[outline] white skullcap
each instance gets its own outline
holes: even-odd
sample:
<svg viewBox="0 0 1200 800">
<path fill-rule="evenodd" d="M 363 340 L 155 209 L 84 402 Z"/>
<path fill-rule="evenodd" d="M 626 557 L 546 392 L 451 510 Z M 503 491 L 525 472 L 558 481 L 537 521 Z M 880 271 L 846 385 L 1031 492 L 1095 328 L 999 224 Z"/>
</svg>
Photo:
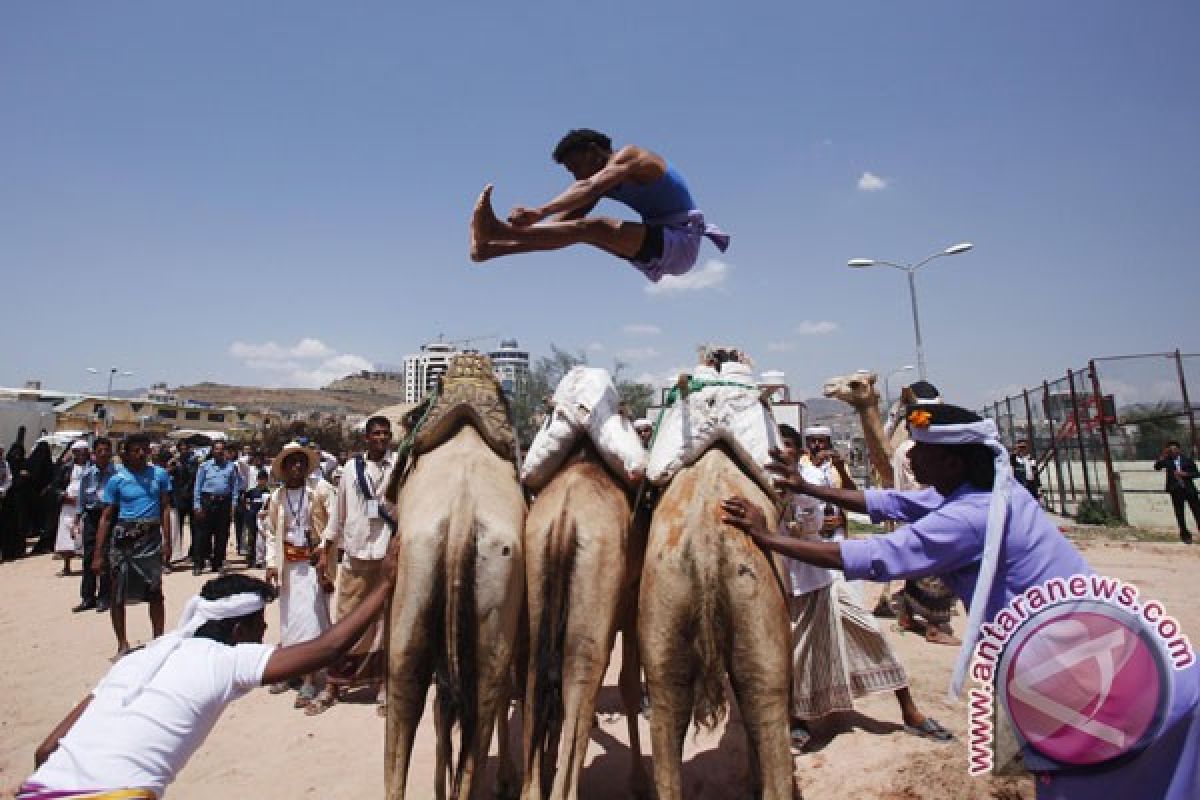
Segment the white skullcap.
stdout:
<svg viewBox="0 0 1200 800">
<path fill-rule="evenodd" d="M 72 451 L 77 450 L 86 450 L 90 449 L 88 442 L 84 439 L 77 439 L 71 444 L 70 448 Z"/>
</svg>

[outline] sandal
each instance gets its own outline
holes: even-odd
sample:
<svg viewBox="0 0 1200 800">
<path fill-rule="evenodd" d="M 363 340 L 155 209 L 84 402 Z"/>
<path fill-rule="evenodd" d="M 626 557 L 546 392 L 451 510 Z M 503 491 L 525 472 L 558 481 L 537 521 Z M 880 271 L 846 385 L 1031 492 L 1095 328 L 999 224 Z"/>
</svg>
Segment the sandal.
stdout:
<svg viewBox="0 0 1200 800">
<path fill-rule="evenodd" d="M 801 723 L 795 723 L 790 730 L 790 736 L 791 748 L 794 754 L 801 754 L 811 739 L 811 734 L 807 729 L 805 725 Z"/>
<path fill-rule="evenodd" d="M 287 682 L 274 683 L 268 688 L 268 692 L 273 695 L 281 694 L 286 692 L 291 688 Z"/>
<path fill-rule="evenodd" d="M 932 717 L 926 717 L 924 721 L 919 725 L 913 726 L 905 724 L 903 729 L 906 733 L 939 742 L 948 742 L 953 740 L 954 736 Z"/>
<path fill-rule="evenodd" d="M 305 709 L 313 702 L 316 697 L 316 689 L 309 685 L 305 685 L 300 690 L 294 702 L 294 709 Z"/>
<path fill-rule="evenodd" d="M 306 716 L 315 716 L 324 712 L 337 703 L 337 699 L 335 694 L 328 690 L 324 690 L 307 705 L 304 712 Z"/>
</svg>

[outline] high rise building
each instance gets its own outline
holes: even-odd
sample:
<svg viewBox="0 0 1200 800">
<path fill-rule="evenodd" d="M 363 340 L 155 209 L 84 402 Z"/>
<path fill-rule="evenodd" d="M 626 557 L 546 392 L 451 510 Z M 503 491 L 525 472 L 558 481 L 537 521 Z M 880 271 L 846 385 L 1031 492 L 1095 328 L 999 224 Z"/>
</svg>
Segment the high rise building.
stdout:
<svg viewBox="0 0 1200 800">
<path fill-rule="evenodd" d="M 527 382 L 530 372 L 530 356 L 528 352 L 519 349 L 517 339 L 505 339 L 500 342 L 499 350 L 487 353 L 492 362 L 494 374 L 503 387 L 505 392 L 511 395 Z"/>
<path fill-rule="evenodd" d="M 451 359 L 461 351 L 453 344 L 442 340 L 423 344 L 420 353 L 407 355 L 404 360 L 404 393 L 405 403 L 419 403 L 435 387 L 439 377 L 446 372 Z"/>
</svg>

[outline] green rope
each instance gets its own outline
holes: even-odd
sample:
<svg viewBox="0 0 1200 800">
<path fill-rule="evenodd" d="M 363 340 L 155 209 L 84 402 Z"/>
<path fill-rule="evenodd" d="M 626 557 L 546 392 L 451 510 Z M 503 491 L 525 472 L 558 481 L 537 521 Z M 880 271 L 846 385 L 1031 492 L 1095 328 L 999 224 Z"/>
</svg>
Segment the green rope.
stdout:
<svg viewBox="0 0 1200 800">
<path fill-rule="evenodd" d="M 411 451 L 415 445 L 416 438 L 436 405 L 440 391 L 440 384 L 437 384 L 427 398 L 427 405 L 420 418 L 397 448 L 397 465 L 401 466 L 406 462 Z"/>
<path fill-rule="evenodd" d="M 742 383 L 717 379 L 699 379 L 689 376 L 687 383 L 687 394 L 697 392 L 705 388 L 719 386 L 727 386 L 756 391 L 759 387 Z M 667 394 L 664 405 L 659 411 L 653 426 L 650 444 L 647 450 L 651 452 L 658 435 L 661 423 L 668 408 L 674 405 L 680 397 L 680 388 L 677 384 Z M 632 516 L 636 516 L 644 496 L 646 482 L 644 478 L 635 497 Z"/>
</svg>

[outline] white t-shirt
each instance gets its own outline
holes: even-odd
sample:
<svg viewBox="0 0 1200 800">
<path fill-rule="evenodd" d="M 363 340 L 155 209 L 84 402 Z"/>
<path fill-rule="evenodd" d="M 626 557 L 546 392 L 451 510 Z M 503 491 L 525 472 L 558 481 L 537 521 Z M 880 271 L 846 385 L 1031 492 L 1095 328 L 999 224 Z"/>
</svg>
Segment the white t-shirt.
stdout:
<svg viewBox="0 0 1200 800">
<path fill-rule="evenodd" d="M 142 651 L 133 652 L 118 662 L 92 692 L 92 701 L 46 762 L 28 780 L 56 790 L 147 788 L 161 796 L 209 734 L 226 706 L 261 684 L 266 665 L 276 646 L 248 643 L 230 646 L 209 639 L 192 637 L 182 643 L 147 686 L 127 707 L 120 705 L 132 674 L 137 674 Z"/>
<path fill-rule="evenodd" d="M 792 594 L 797 597 L 831 585 L 836 577 L 836 571 L 816 566 L 790 558 L 785 558 Z M 810 496 L 797 494 L 790 497 L 785 512 L 784 522 L 796 522 L 802 534 L 811 535 L 819 533 L 822 527 L 824 503 Z M 823 484 L 821 471 L 809 463 L 801 463 L 798 467 L 803 478 L 810 483 Z M 780 531 L 784 536 L 789 534 L 785 531 Z"/>
</svg>

